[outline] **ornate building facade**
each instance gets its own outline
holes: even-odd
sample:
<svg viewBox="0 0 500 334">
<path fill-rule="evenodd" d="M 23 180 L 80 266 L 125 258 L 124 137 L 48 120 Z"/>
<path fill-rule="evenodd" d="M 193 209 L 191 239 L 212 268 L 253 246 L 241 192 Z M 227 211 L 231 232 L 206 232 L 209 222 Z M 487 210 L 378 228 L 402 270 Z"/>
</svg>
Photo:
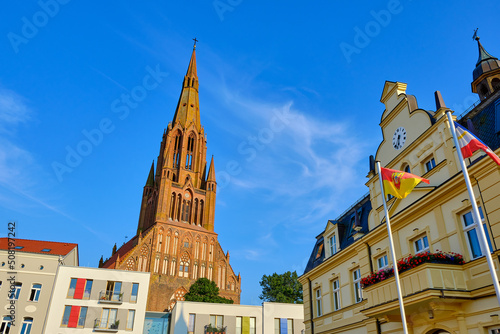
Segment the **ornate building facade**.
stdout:
<svg viewBox="0 0 500 334">
<path fill-rule="evenodd" d="M 328 221 L 324 229 L 318 236 L 304 274 L 298 279 L 303 285 L 305 334 L 329 333 L 403 333 L 394 276 L 385 274 L 394 266 L 391 260 L 379 177 L 373 164 L 377 159 L 385 167 L 412 173 L 430 180 L 430 185 L 420 184 L 404 199 L 387 197 L 397 262 L 414 256 L 425 259 L 401 272 L 400 278 L 409 334 L 435 334 L 500 333 L 499 307 L 485 256 L 485 250 L 478 240 L 477 229 L 485 228 L 498 276 L 500 268 L 500 167 L 481 151 L 466 160 L 477 204 L 481 211 L 482 221 L 477 223 L 472 219 L 470 202 L 446 114 L 448 110 L 439 92 L 435 92 L 436 110 L 424 110 L 419 108 L 415 97 L 406 93 L 406 84 L 399 82 L 386 82 L 380 100 L 384 105 L 380 123 L 383 137 L 375 156 L 371 156 L 366 185 L 369 192 L 336 219 Z M 452 117 L 474 133 L 500 156 L 500 61 L 487 52 L 478 39 L 479 58 L 473 71 L 472 92 L 479 94 L 479 100 L 461 115 Z M 432 255 L 440 252 L 457 253 L 463 256 L 464 263 L 445 264 L 430 259 Z M 451 254 L 452 259 L 461 258 Z"/>
<path fill-rule="evenodd" d="M 144 187 L 137 231 L 137 235 L 125 244 L 109 259 L 104 263 L 103 267 L 137 271 L 149 271 L 151 275 L 147 311 L 160 311 L 171 310 L 176 301 L 182 300 L 192 283 L 203 277 L 215 281 L 220 290 L 220 295 L 231 299 L 239 305 L 241 281 L 240 274 L 236 275 L 229 263 L 230 259 L 229 252 L 225 254 L 217 239 L 217 234 L 214 230 L 214 220 L 217 184 L 213 156 L 207 170 L 206 153 L 207 149 L 204 129 L 200 122 L 198 91 L 199 86 L 196 63 L 196 48 L 194 47 L 187 72 L 184 78 L 181 93 L 173 120 L 164 131 L 155 170 L 154 161 Z"/>
</svg>

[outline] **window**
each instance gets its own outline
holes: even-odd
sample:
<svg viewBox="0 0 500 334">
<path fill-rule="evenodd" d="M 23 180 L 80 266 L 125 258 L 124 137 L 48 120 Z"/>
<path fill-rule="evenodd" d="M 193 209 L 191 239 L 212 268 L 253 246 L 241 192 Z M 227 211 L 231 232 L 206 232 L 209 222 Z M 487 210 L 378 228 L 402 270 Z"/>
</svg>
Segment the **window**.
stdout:
<svg viewBox="0 0 500 334">
<path fill-rule="evenodd" d="M 132 285 L 132 289 L 131 293 L 130 302 L 135 303 L 137 302 L 138 290 L 139 283 L 133 283 Z"/>
<path fill-rule="evenodd" d="M 424 163 L 425 168 L 425 172 L 428 172 L 433 169 L 436 165 L 434 158 L 431 158 Z"/>
<path fill-rule="evenodd" d="M 10 329 L 12 325 L 12 319 L 10 316 L 6 316 L 2 318 L 2 321 L 0 327 L 0 334 L 8 334 L 10 333 Z"/>
<path fill-rule="evenodd" d="M 293 320 L 291 319 L 281 318 L 275 318 L 274 321 L 274 333 L 277 334 L 292 334 L 293 332 Z"/>
<path fill-rule="evenodd" d="M 32 284 L 32 286 L 30 294 L 29 301 L 32 301 L 37 302 L 39 299 L 40 294 L 42 285 L 40 284 Z"/>
<path fill-rule="evenodd" d="M 90 280 L 79 278 L 71 278 L 70 285 L 68 291 L 67 298 L 78 299 L 89 299 L 90 297 L 93 281 L 94 280 Z"/>
<path fill-rule="evenodd" d="M 65 307 L 61 324 L 61 327 L 75 328 L 80 327 L 84 327 L 87 311 L 87 307 L 73 306 L 66 305 Z"/>
<path fill-rule="evenodd" d="M 330 254 L 333 255 L 337 252 L 337 246 L 336 235 L 334 234 L 329 238 L 330 246 Z"/>
<path fill-rule="evenodd" d="M 127 330 L 133 330 L 134 323 L 135 311 L 136 310 L 128 310 L 127 322 L 126 329 Z"/>
<path fill-rule="evenodd" d="M 494 329 L 489 329 L 489 332 L 487 333 L 492 334 L 500 334 L 500 328 L 492 328 Z"/>
<path fill-rule="evenodd" d="M 41 250 L 43 251 L 41 252 L 50 252 L 51 250 L 52 249 L 45 248 Z"/>
<path fill-rule="evenodd" d="M 334 311 L 338 310 L 341 308 L 340 297 L 340 284 L 338 279 L 332 282 L 333 301 L 333 307 Z"/>
<path fill-rule="evenodd" d="M 210 322 L 211 326 L 216 327 L 218 328 L 223 326 L 223 316 L 221 315 L 210 315 Z"/>
<path fill-rule="evenodd" d="M 14 285 L 14 290 L 9 290 L 9 292 L 12 291 L 9 295 L 9 299 L 14 300 L 18 300 L 21 291 L 22 285 L 22 283 L 18 282 L 17 281 Z"/>
<path fill-rule="evenodd" d="M 387 254 L 385 254 L 377 259 L 378 268 L 379 270 L 384 268 L 388 266 L 388 261 Z"/>
<path fill-rule="evenodd" d="M 361 281 L 360 269 L 357 269 L 353 271 L 353 278 L 354 298 L 354 302 L 357 303 L 361 302 L 363 300 L 362 295 L 361 285 L 360 281 Z"/>
<path fill-rule="evenodd" d="M 415 253 L 417 253 L 417 254 L 422 252 L 429 251 L 429 246 L 428 239 L 426 235 L 423 236 L 417 239 L 412 243 L 414 243 Z"/>
<path fill-rule="evenodd" d="M 404 166 L 403 171 L 407 173 L 411 173 L 411 170 L 409 165 L 405 165 L 405 168 Z"/>
<path fill-rule="evenodd" d="M 100 297 L 101 299 L 105 298 L 105 300 L 112 301 L 122 301 L 122 297 L 123 295 L 121 291 L 122 282 L 114 281 L 108 281 L 105 293 L 105 295 Z"/>
<path fill-rule="evenodd" d="M 469 211 L 462 216 L 462 220 L 464 228 L 464 231 L 467 242 L 468 247 L 471 255 L 471 259 L 475 259 L 479 257 L 483 256 L 483 252 L 482 252 L 476 228 L 476 223 L 475 223 L 472 215 L 472 211 Z M 488 231 L 485 224 L 483 222 L 483 227 L 488 241 L 488 245 L 491 251 L 492 247 L 491 242 Z M 482 222 L 484 219 L 483 213 L 481 207 L 479 207 L 479 211 Z"/>
<path fill-rule="evenodd" d="M 256 317 L 236 317 L 236 329 L 235 333 L 238 334 L 247 333 L 251 334 L 255 334 L 256 321 Z"/>
<path fill-rule="evenodd" d="M 16 246 L 13 248 L 19 250 L 24 248 L 24 246 Z"/>
<path fill-rule="evenodd" d="M 391 194 L 387 194 L 386 202 L 387 201 L 389 201 L 393 198 L 395 197 Z"/>
<path fill-rule="evenodd" d="M 20 334 L 30 334 L 33 322 L 33 318 L 26 317 L 23 321 Z"/>
<path fill-rule="evenodd" d="M 320 317 L 322 314 L 322 302 L 321 289 L 319 288 L 315 291 L 316 299 L 316 311 L 317 317 Z"/>
<path fill-rule="evenodd" d="M 194 334 L 195 316 L 195 314 L 189 314 L 188 330 L 188 334 Z M 238 316 L 237 318 L 237 327 L 238 325 Z"/>
<path fill-rule="evenodd" d="M 100 320 L 100 322 L 99 320 L 96 327 L 97 327 L 101 329 L 118 329 L 118 324 L 116 320 L 117 310 L 118 309 L 113 309 L 103 308 Z"/>
</svg>

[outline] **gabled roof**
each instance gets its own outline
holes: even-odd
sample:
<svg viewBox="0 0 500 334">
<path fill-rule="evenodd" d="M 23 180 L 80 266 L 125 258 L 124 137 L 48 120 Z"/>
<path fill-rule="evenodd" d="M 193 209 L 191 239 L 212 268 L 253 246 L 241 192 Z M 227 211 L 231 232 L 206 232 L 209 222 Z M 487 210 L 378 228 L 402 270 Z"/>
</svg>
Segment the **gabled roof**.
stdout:
<svg viewBox="0 0 500 334">
<path fill-rule="evenodd" d="M 18 252 L 37 253 L 41 254 L 60 255 L 65 256 L 74 249 L 78 247 L 78 244 L 72 243 L 55 242 L 49 241 L 44 241 L 24 239 L 15 239 L 15 251 Z M 8 242 L 8 238 L 4 237 L 5 238 L 0 238 L 0 249 L 4 250 L 8 250 L 12 248 L 12 247 L 9 248 Z"/>
</svg>

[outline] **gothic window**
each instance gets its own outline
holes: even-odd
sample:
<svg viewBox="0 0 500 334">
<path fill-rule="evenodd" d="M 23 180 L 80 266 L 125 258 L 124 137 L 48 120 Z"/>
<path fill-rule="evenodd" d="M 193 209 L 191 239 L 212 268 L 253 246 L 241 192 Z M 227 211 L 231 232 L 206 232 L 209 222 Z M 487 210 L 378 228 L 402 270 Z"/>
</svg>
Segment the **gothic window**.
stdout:
<svg viewBox="0 0 500 334">
<path fill-rule="evenodd" d="M 173 257 L 172 262 L 170 267 L 171 271 L 170 269 L 170 274 L 171 276 L 175 276 L 176 264 L 176 259 L 174 258 Z"/>
<path fill-rule="evenodd" d="M 183 202 L 182 215 L 182 221 L 189 222 L 190 218 L 190 203 L 192 203 L 188 200 L 184 200 Z"/>
<path fill-rule="evenodd" d="M 222 269 L 220 265 L 219 265 L 217 269 L 218 269 L 217 285 L 220 289 L 222 289 L 221 282 Z"/>
<path fill-rule="evenodd" d="M 198 199 L 195 199 L 194 202 L 194 224 L 197 225 L 198 223 Z"/>
<path fill-rule="evenodd" d="M 133 271 L 135 269 L 135 265 L 134 260 L 133 258 L 129 258 L 126 263 L 126 270 L 131 271 Z"/>
<path fill-rule="evenodd" d="M 177 204 L 178 202 L 177 207 L 177 211 L 176 218 L 177 220 L 181 220 L 181 215 L 182 201 L 182 197 L 180 193 L 178 196 Z"/>
<path fill-rule="evenodd" d="M 199 258 L 199 252 L 200 242 L 198 238 L 196 241 L 194 252 L 194 258 L 197 259 Z"/>
<path fill-rule="evenodd" d="M 193 266 L 193 270 L 192 277 L 195 281 L 198 277 L 197 276 L 198 272 L 197 274 L 198 268 L 198 264 L 195 262 Z"/>
<path fill-rule="evenodd" d="M 158 273 L 159 270 L 160 258 L 158 257 L 155 258 L 154 271 L 156 273 Z"/>
<path fill-rule="evenodd" d="M 165 246 L 165 250 L 163 251 L 167 254 L 169 254 L 170 242 L 171 236 L 171 232 L 169 231 L 166 237 Z"/>
<path fill-rule="evenodd" d="M 207 244 L 206 240 L 203 244 L 202 256 L 202 260 L 206 260 Z"/>
<path fill-rule="evenodd" d="M 202 199 L 200 202 L 200 225 L 203 225 L 204 221 L 203 223 L 204 211 L 204 202 Z"/>
<path fill-rule="evenodd" d="M 179 265 L 179 269 L 178 276 L 181 277 L 189 277 L 189 258 L 186 252 L 184 255 L 183 255 Z"/>
<path fill-rule="evenodd" d="M 212 262 L 213 262 L 214 256 L 214 240 L 212 239 L 210 244 L 209 255 L 209 261 Z"/>
<path fill-rule="evenodd" d="M 175 138 L 174 148 L 173 157 L 173 167 L 175 168 L 179 167 L 181 155 L 181 142 L 182 138 L 180 133 L 178 133 Z"/>
<path fill-rule="evenodd" d="M 173 191 L 171 198 L 170 209 L 170 217 L 171 219 L 175 219 L 175 203 L 176 195 Z"/>
<path fill-rule="evenodd" d="M 225 266 L 222 266 L 222 272 L 221 277 L 222 275 L 221 282 L 221 288 L 225 290 L 225 282 L 226 282 L 225 278 L 226 270 Z"/>
<path fill-rule="evenodd" d="M 193 134 L 192 133 L 188 139 L 187 154 L 186 159 L 186 163 L 185 168 L 188 170 L 192 170 L 193 164 L 193 159 L 194 145 L 195 139 Z"/>
<path fill-rule="evenodd" d="M 205 272 L 206 268 L 204 262 L 201 266 L 200 278 L 204 278 L 205 276 Z"/>
<path fill-rule="evenodd" d="M 168 259 L 169 258 L 165 257 L 163 262 L 162 273 L 163 274 L 167 274 L 168 270 L 167 272 L 168 268 Z"/>
<path fill-rule="evenodd" d="M 163 237 L 163 232 L 162 228 L 159 232 L 157 241 L 157 245 L 156 250 L 157 252 L 161 252 L 162 241 Z"/>
<path fill-rule="evenodd" d="M 175 255 L 177 253 L 178 241 L 179 237 L 177 236 L 179 235 L 178 232 L 175 232 L 173 248 L 172 254 Z"/>
<path fill-rule="evenodd" d="M 211 265 L 209 265 L 208 272 L 208 277 L 206 277 L 210 280 L 212 280 L 213 274 L 213 266 Z"/>
</svg>

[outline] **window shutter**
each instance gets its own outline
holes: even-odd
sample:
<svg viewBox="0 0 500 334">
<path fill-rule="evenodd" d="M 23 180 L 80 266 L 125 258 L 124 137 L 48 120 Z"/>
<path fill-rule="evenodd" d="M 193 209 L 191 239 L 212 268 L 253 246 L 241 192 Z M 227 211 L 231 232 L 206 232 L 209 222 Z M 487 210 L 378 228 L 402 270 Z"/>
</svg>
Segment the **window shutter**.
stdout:
<svg viewBox="0 0 500 334">
<path fill-rule="evenodd" d="M 80 310 L 80 306 L 72 306 L 67 327 L 70 328 L 76 328 L 78 323 L 79 316 Z"/>
<path fill-rule="evenodd" d="M 250 334 L 250 318 L 248 317 L 242 317 L 242 334 Z"/>
<path fill-rule="evenodd" d="M 85 283 L 86 281 L 87 280 L 78 278 L 77 281 L 74 294 L 74 299 L 81 299 L 83 298 Z"/>
</svg>

